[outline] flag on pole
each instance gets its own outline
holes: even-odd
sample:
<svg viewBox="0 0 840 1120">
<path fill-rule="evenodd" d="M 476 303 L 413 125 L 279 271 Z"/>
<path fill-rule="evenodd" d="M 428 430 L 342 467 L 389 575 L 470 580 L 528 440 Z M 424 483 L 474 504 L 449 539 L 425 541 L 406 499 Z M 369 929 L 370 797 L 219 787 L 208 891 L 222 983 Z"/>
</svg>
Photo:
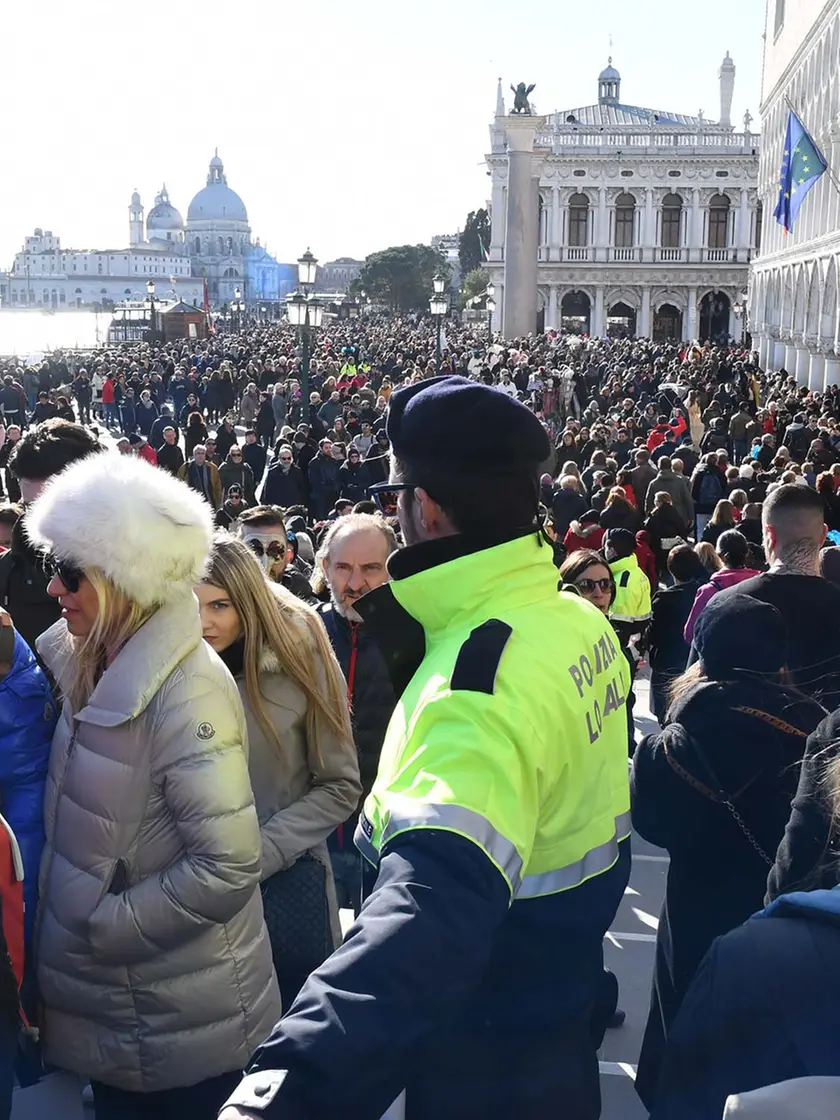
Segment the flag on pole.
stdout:
<svg viewBox="0 0 840 1120">
<path fill-rule="evenodd" d="M 480 233 L 477 234 L 479 243 L 480 251 L 481 256 L 484 261 L 488 261 L 490 257 L 489 251 L 484 244 Z"/>
<path fill-rule="evenodd" d="M 827 162 L 795 112 L 790 109 L 779 180 L 780 192 L 774 215 L 779 224 L 789 233 L 807 194 L 829 167 Z"/>
<path fill-rule="evenodd" d="M 213 333 L 214 329 L 210 312 L 209 291 L 206 276 L 203 279 L 203 301 L 207 327 L 208 332 Z"/>
</svg>

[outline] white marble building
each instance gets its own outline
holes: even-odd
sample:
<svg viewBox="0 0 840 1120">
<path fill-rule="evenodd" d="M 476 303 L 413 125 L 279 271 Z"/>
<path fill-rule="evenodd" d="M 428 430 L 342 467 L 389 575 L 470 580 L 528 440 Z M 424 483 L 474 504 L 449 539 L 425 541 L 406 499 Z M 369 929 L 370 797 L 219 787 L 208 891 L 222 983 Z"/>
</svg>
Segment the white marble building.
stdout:
<svg viewBox="0 0 840 1120">
<path fill-rule="evenodd" d="M 733 310 L 747 284 L 750 258 L 755 254 L 761 231 L 761 211 L 757 193 L 759 136 L 751 131 L 748 113 L 739 132 L 730 123 L 735 67 L 728 54 L 720 69 L 720 121 L 625 104 L 621 96 L 621 77 L 611 62 L 598 78 L 598 103 L 538 117 L 506 115 L 500 81 L 487 165 L 492 182 L 490 258 L 487 267 L 496 288 L 495 328 L 509 337 L 562 326 L 599 335 L 618 330 L 656 338 L 689 339 L 741 334 L 743 325 Z"/>
<path fill-rule="evenodd" d="M 840 323 L 837 274 L 840 262 L 840 191 L 825 173 L 806 197 L 789 235 L 772 217 L 779 195 L 779 179 L 789 108 L 791 104 L 825 156 L 836 177 L 840 167 L 840 0 L 768 0 L 765 33 L 764 73 L 761 111 L 763 144 L 759 188 L 766 216 L 759 259 L 752 272 L 749 304 L 750 326 L 762 361 L 768 369 L 784 368 L 815 389 L 840 382 Z"/>
<path fill-rule="evenodd" d="M 0 275 L 0 304 L 4 307 L 106 307 L 119 302 L 145 299 L 148 280 L 154 280 L 157 298 L 181 300 L 203 307 L 203 284 L 206 277 L 211 305 L 215 308 L 231 302 L 238 288 L 247 303 L 280 302 L 294 286 L 296 269 L 279 263 L 258 242 L 252 244 L 246 208 L 240 196 L 228 186 L 223 163 L 217 152 L 211 160 L 205 185 L 189 203 L 186 223 L 170 199 L 164 183 L 147 215 L 138 191 L 133 191 L 128 209 L 128 247 L 116 250 L 66 250 L 53 232 L 38 229 L 26 239 L 8 274 Z"/>
</svg>

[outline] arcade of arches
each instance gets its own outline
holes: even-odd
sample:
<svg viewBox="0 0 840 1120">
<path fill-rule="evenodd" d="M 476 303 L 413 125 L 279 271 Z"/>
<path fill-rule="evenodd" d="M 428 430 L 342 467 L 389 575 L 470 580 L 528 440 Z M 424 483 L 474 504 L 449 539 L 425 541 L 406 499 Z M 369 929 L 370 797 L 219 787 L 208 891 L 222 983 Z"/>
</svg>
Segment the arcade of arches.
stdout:
<svg viewBox="0 0 840 1120">
<path fill-rule="evenodd" d="M 738 289 L 679 288 L 668 290 L 635 285 L 619 288 L 591 285 L 578 289 L 561 289 L 553 285 L 540 288 L 538 298 L 540 306 L 535 327 L 537 331 L 562 328 L 570 332 L 615 337 L 651 337 L 657 341 L 713 340 L 720 341 L 730 338 L 740 341 L 745 335 L 746 325 L 738 315 L 740 293 Z"/>
</svg>

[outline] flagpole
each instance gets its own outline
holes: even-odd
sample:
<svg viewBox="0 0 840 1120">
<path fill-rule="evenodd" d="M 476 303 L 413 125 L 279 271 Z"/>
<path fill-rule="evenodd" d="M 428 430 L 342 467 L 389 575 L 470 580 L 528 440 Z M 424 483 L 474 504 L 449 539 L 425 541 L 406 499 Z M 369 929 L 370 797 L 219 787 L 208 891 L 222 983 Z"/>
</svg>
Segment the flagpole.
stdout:
<svg viewBox="0 0 840 1120">
<path fill-rule="evenodd" d="M 835 174 L 821 149 L 816 149 L 826 165 L 826 173 L 830 181 L 837 191 L 840 193 L 840 180 Z M 813 133 L 806 123 L 802 114 L 787 95 L 784 95 L 784 100 L 790 109 L 798 118 L 813 142 Z"/>
</svg>

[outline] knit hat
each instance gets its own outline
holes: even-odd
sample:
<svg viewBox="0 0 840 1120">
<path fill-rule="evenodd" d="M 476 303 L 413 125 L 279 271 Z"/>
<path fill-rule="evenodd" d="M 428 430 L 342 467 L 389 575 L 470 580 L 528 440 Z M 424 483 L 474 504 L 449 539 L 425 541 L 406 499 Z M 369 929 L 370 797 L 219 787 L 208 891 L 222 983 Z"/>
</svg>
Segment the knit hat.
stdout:
<svg viewBox="0 0 840 1120">
<path fill-rule="evenodd" d="M 98 569 L 142 609 L 183 599 L 202 578 L 210 552 L 213 530 L 212 510 L 199 495 L 180 480 L 137 457 L 104 452 L 81 459 L 51 479 L 25 516 L 25 531 L 34 548 L 46 550 L 84 570 Z"/>
<path fill-rule="evenodd" d="M 626 558 L 633 554 L 637 543 L 633 532 L 627 529 L 615 527 L 607 530 L 603 542 L 603 548 L 609 547 L 619 560 Z"/>
<path fill-rule="evenodd" d="M 694 645 L 708 677 L 714 680 L 726 680 L 740 670 L 761 674 L 776 674 L 786 664 L 788 655 L 788 635 L 784 618 L 778 609 L 745 593 L 734 591 L 716 595 L 707 604 L 697 619 L 693 637 Z"/>
</svg>

